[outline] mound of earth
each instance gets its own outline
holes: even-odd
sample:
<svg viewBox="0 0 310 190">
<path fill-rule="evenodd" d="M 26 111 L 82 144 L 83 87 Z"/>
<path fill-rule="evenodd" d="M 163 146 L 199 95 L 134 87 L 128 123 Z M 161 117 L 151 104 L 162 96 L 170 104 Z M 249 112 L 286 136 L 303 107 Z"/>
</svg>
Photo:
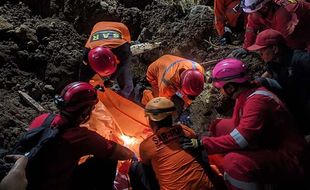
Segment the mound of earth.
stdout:
<svg viewBox="0 0 310 190">
<path fill-rule="evenodd" d="M 134 57 L 131 67 L 135 82 L 140 81 L 145 78 L 145 73 L 148 65 L 164 54 L 172 54 L 188 58 L 198 62 L 224 59 L 232 50 L 241 47 L 237 45 L 227 46 L 218 46 L 218 40 L 213 25 L 213 9 L 205 5 L 184 6 L 179 3 L 168 3 L 171 1 L 163 1 L 149 0 L 137 3 L 131 0 L 110 0 L 106 1 L 94 0 L 83 0 L 79 1 L 67 0 L 60 1 L 56 0 L 25 0 L 21 2 L 13 0 L 14 1 L 0 3 L 0 95 L 2 99 L 0 103 L 0 154 L 11 149 L 19 135 L 24 132 L 29 123 L 39 112 L 24 102 L 20 97 L 18 91 L 25 92 L 44 107 L 46 111 L 56 111 L 53 102 L 53 96 L 57 93 L 67 84 L 78 79 L 78 66 L 82 62 L 83 48 L 92 27 L 96 22 L 104 20 L 109 21 L 120 21 L 127 25 L 131 32 L 132 38 L 135 43 L 144 42 L 162 42 L 161 47 Z M 211 84 L 206 84 L 205 90 L 194 102 L 189 109 L 190 115 L 193 122 L 192 127 L 200 134 L 205 133 L 209 122 L 220 114 L 230 115 L 232 103 L 222 103 L 222 98 L 216 90 L 211 88 Z M 263 67 L 260 61 L 256 55 L 251 55 L 244 60 L 248 63 L 253 77 L 260 75 Z M 206 66 L 208 74 L 214 65 Z M 235 36 L 239 45 L 242 40 L 239 36 Z"/>
</svg>

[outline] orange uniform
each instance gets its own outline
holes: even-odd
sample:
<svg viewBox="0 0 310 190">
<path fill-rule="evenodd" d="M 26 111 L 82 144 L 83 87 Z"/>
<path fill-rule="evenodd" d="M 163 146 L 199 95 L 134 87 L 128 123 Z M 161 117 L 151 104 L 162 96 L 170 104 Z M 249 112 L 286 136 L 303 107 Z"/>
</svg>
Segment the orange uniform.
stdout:
<svg viewBox="0 0 310 190">
<path fill-rule="evenodd" d="M 203 190 L 211 189 L 212 184 L 211 183 L 206 175 L 202 166 L 197 160 L 197 155 L 192 154 L 182 149 L 179 143 L 179 136 L 186 136 L 192 138 L 196 136 L 193 130 L 185 126 L 181 125 L 177 125 L 172 127 L 167 127 L 161 128 L 153 135 L 144 140 L 140 145 L 140 155 L 143 163 L 147 164 L 151 163 L 157 179 L 159 183 L 161 190 L 173 190 L 171 189 L 180 190 L 194 190 L 205 189 Z"/>
<path fill-rule="evenodd" d="M 143 93 L 142 104 L 146 104 L 151 99 L 158 96 L 170 98 L 175 95 L 177 91 L 181 89 L 180 72 L 189 69 L 196 69 L 200 71 L 200 72 L 204 74 L 204 68 L 199 64 L 193 61 L 183 58 L 171 55 L 164 55 L 151 64 L 149 66 L 147 70 L 146 77 L 148 81 L 152 87 L 152 91 L 146 90 Z M 182 97 L 187 104 L 191 101 L 186 98 L 187 97 Z"/>
<path fill-rule="evenodd" d="M 91 49 L 101 46 L 108 48 L 112 51 L 115 56 L 117 65 L 117 69 L 110 77 L 111 81 L 121 81 L 119 94 L 120 94 L 127 98 L 129 97 L 133 89 L 132 75 L 129 68 L 129 65 L 131 61 L 132 54 L 130 50 L 130 44 L 131 40 L 130 33 L 128 29 L 124 24 L 117 22 L 99 22 L 94 25 L 89 38 L 85 45 L 84 56 L 84 64 L 81 64 L 80 67 L 79 80 L 84 81 L 88 81 L 95 75 L 95 71 L 88 66 L 88 55 Z"/>
<path fill-rule="evenodd" d="M 214 5 L 215 23 L 215 27 L 219 36 L 223 36 L 224 32 L 224 27 L 227 25 L 232 27 L 236 27 L 238 19 L 241 13 L 240 11 L 235 11 L 234 8 L 238 6 L 239 3 L 240 5 L 240 0 L 214 0 Z"/>
<path fill-rule="evenodd" d="M 120 46 L 127 42 L 131 43 L 129 42 L 131 41 L 130 34 L 130 33 L 128 29 L 124 24 L 117 22 L 99 22 L 97 23 L 96 23 L 91 32 L 91 34 L 85 46 L 87 48 L 92 49 L 99 46 L 102 46 L 110 48 L 115 48 Z"/>
</svg>

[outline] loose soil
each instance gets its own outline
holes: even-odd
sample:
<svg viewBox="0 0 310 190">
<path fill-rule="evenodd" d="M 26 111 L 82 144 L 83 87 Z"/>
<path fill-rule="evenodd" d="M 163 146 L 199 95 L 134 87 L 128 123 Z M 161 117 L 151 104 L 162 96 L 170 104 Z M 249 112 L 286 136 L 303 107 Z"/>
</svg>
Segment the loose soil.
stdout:
<svg viewBox="0 0 310 190">
<path fill-rule="evenodd" d="M 219 46 L 218 41 L 213 25 L 214 17 L 212 7 L 204 5 L 195 5 L 187 6 L 171 1 L 163 1 L 147 0 L 137 3 L 131 0 L 109 0 L 105 1 L 93 0 L 83 0 L 79 1 L 67 0 L 30 0 L 18 1 L 0 2 L 0 94 L 1 98 L 0 105 L 0 156 L 11 150 L 18 136 L 23 133 L 31 120 L 40 113 L 28 105 L 20 97 L 17 91 L 24 91 L 44 107 L 48 111 L 56 111 L 52 98 L 67 84 L 78 79 L 78 66 L 82 60 L 82 50 L 92 26 L 99 21 L 106 20 L 123 22 L 129 27 L 133 40 L 137 42 L 162 42 L 161 47 L 135 57 L 131 66 L 135 82 L 143 79 L 148 65 L 164 54 L 173 54 L 188 58 L 198 62 L 202 62 L 226 57 L 231 51 L 240 47 L 242 39 L 242 34 L 234 35 L 235 45 L 227 46 Z M 209 122 L 220 114 L 229 116 L 232 104 L 227 101 L 223 103 L 222 98 L 216 90 L 211 88 L 207 83 L 205 90 L 194 102 L 189 109 L 194 129 L 200 134 L 205 133 Z M 263 67 L 257 55 L 252 55 L 243 60 L 248 63 L 253 77 L 262 73 Z"/>
</svg>

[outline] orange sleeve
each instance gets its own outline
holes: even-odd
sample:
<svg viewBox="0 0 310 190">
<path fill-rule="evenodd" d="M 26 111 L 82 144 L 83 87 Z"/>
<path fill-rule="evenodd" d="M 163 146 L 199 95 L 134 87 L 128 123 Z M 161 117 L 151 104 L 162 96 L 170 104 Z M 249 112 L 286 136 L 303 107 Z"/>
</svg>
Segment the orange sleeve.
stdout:
<svg viewBox="0 0 310 190">
<path fill-rule="evenodd" d="M 198 63 L 197 69 L 204 75 L 205 75 L 205 70 L 202 65 Z"/>
<path fill-rule="evenodd" d="M 222 36 L 224 33 L 224 25 L 226 20 L 225 15 L 225 0 L 214 0 L 214 9 L 215 23 L 215 27 L 219 36 Z"/>
<path fill-rule="evenodd" d="M 159 92 L 158 79 L 159 72 L 158 71 L 159 69 L 156 62 L 153 63 L 149 66 L 147 70 L 146 77 L 147 81 L 149 82 L 152 87 L 152 91 L 153 91 L 155 97 L 157 97 Z"/>
<path fill-rule="evenodd" d="M 197 138 L 197 136 L 193 129 L 190 128 L 184 125 L 181 125 L 182 128 L 185 136 L 191 138 Z"/>
<path fill-rule="evenodd" d="M 170 86 L 168 86 L 163 83 L 162 82 L 159 86 L 159 96 L 164 97 L 166 97 L 170 99 L 172 96 L 176 94 L 176 90 Z"/>
</svg>

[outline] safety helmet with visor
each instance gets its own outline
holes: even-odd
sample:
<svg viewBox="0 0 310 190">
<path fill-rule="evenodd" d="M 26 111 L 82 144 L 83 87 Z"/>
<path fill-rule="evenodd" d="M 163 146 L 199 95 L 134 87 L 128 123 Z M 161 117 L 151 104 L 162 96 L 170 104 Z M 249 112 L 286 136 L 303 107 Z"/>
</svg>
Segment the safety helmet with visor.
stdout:
<svg viewBox="0 0 310 190">
<path fill-rule="evenodd" d="M 65 111 L 69 113 L 73 113 L 82 111 L 84 109 L 90 108 L 97 104 L 98 102 L 97 93 L 93 86 L 88 83 L 84 82 L 73 82 L 66 86 L 62 91 L 60 95 L 56 95 L 54 99 L 54 102 L 59 109 L 63 111 Z"/>
<path fill-rule="evenodd" d="M 227 58 L 217 63 L 213 70 L 212 71 L 212 79 L 213 85 L 217 88 L 221 88 L 225 86 L 225 84 L 232 82 L 235 83 L 243 83 L 249 80 L 247 73 L 246 66 L 243 62 L 237 59 L 233 58 Z"/>
</svg>

